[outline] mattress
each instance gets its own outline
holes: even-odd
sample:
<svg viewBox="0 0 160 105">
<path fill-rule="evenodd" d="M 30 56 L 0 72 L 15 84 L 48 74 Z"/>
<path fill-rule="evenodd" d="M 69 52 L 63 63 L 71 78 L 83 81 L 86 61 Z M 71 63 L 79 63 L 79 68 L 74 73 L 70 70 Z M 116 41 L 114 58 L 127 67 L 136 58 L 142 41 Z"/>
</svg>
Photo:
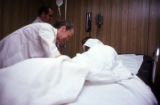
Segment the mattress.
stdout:
<svg viewBox="0 0 160 105">
<path fill-rule="evenodd" d="M 151 90 L 146 84 L 144 84 L 142 80 L 141 80 L 137 77 L 134 78 L 129 80 L 124 80 L 120 82 L 112 84 L 94 84 L 86 83 L 83 90 L 80 94 L 78 98 L 75 102 L 66 105 L 158 105 L 156 99 Z"/>
</svg>

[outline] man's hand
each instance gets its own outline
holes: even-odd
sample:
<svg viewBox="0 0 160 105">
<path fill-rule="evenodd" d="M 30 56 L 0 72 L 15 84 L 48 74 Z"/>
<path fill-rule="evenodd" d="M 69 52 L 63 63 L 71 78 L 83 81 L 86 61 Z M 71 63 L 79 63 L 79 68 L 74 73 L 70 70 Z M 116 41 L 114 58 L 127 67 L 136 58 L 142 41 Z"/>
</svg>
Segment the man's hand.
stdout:
<svg viewBox="0 0 160 105">
<path fill-rule="evenodd" d="M 61 56 L 63 55 L 59 54 L 59 55 L 55 57 L 57 58 Z"/>
</svg>

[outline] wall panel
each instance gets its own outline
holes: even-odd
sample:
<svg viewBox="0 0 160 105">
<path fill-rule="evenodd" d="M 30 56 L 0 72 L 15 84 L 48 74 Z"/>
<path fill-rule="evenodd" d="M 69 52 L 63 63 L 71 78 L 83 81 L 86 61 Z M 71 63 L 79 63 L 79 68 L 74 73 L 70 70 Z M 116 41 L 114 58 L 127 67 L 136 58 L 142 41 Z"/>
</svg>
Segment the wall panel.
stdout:
<svg viewBox="0 0 160 105">
<path fill-rule="evenodd" d="M 2 23 L 3 25 L 2 20 L 2 12 L 3 8 L 0 8 L 0 25 L 1 23 L 0 28 L 0 38 L 1 40 L 3 34 L 3 30 Z M 2 7 L 2 0 L 0 0 L 0 7 Z"/>
<path fill-rule="evenodd" d="M 121 47 L 121 39 L 120 41 L 122 34 L 122 2 L 119 0 L 112 0 L 112 14 L 111 18 L 112 16 L 111 21 L 111 46 L 115 46 L 113 47 L 118 51 L 120 51 Z"/>
<path fill-rule="evenodd" d="M 99 38 L 101 40 L 106 44 L 111 45 L 111 25 L 112 21 L 111 23 L 112 17 L 112 4 L 111 6 L 112 2 L 111 1 L 113 0 L 101 0 L 101 4 L 102 4 L 104 5 L 100 5 L 100 13 L 102 13 L 103 17 L 103 23 L 101 27 L 101 28 L 98 29 L 101 35 Z"/>
<path fill-rule="evenodd" d="M 119 40 L 121 40 L 121 53 L 128 53 L 127 47 L 128 45 L 128 17 L 129 11 L 128 13 L 129 5 L 129 0 L 122 0 L 123 4 L 122 2 L 122 10 L 121 8 L 122 12 L 122 19 L 119 21 L 122 21 L 122 25 L 121 26 L 122 30 L 121 31 L 121 35 L 122 35 Z"/>
<path fill-rule="evenodd" d="M 148 54 L 151 55 L 152 55 L 153 52 L 158 45 L 160 46 L 160 28 L 159 30 L 160 24 L 160 1 L 158 0 L 153 0 L 151 1 L 150 2 L 150 11 L 149 24 L 149 28 L 148 32 L 149 30 L 148 45 Z"/>
<path fill-rule="evenodd" d="M 0 0 L 1 4 L 0 8 L 1 12 L 1 29 L 3 30 L 0 30 L 0 37 L 1 39 L 12 32 L 21 27 L 25 25 L 29 24 L 35 19 L 37 15 L 37 11 L 41 3 L 37 0 Z"/>
<path fill-rule="evenodd" d="M 149 5 L 148 7 L 149 3 L 148 0 L 138 1 L 140 0 L 136 0 L 132 1 L 129 1 L 129 5 L 128 22 L 128 32 L 127 32 L 129 37 L 128 38 L 128 45 L 129 43 L 127 50 L 129 52 L 138 53 L 147 54 L 147 44 L 148 30 L 148 26 L 149 10 Z"/>
<path fill-rule="evenodd" d="M 74 56 L 76 52 L 81 52 L 82 50 L 80 46 L 81 38 L 83 38 L 87 36 L 90 36 L 95 37 L 101 40 L 106 44 L 113 46 L 117 51 L 119 53 L 134 53 L 141 54 L 152 55 L 154 48 L 152 50 L 148 43 L 155 43 L 154 46 L 156 46 L 159 41 L 158 35 L 159 33 L 156 25 L 158 20 L 158 16 L 156 14 L 155 20 L 150 19 L 157 11 L 153 5 L 152 1 L 158 2 L 158 0 L 97 0 L 82 0 L 74 2 L 73 0 L 67 0 L 69 1 L 68 6 L 69 11 L 68 12 L 68 20 L 71 20 L 71 22 L 75 23 L 76 29 L 75 36 L 68 42 L 67 46 L 74 46 L 69 50 L 74 50 L 72 51 L 67 51 L 67 55 Z M 92 31 L 89 33 L 84 31 L 84 25 L 81 24 L 85 24 L 85 15 L 87 11 L 92 12 Z M 103 24 L 101 28 L 97 28 L 96 22 L 95 18 L 98 13 L 101 13 L 103 16 Z M 155 38 L 149 38 L 151 37 L 151 33 L 155 35 Z M 76 14 L 79 13 L 79 15 Z M 74 41 L 77 40 L 76 42 Z"/>
</svg>

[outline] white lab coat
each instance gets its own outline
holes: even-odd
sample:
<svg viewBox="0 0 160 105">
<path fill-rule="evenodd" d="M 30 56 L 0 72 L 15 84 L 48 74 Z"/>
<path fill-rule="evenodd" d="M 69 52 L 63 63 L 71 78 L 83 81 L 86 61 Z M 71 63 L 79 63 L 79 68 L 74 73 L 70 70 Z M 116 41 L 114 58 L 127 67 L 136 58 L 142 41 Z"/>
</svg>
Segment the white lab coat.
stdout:
<svg viewBox="0 0 160 105">
<path fill-rule="evenodd" d="M 31 58 L 52 57 L 55 57 L 59 55 L 60 54 L 57 48 L 55 42 L 56 44 L 57 29 L 53 28 L 50 24 L 46 23 L 33 23 L 35 24 L 30 24 L 19 29 L 9 35 L 2 40 L 0 42 L 0 68 L 9 66 L 26 59 Z"/>
<path fill-rule="evenodd" d="M 45 23 L 39 18 L 41 17 L 37 17 L 33 22 L 34 23 Z"/>
</svg>

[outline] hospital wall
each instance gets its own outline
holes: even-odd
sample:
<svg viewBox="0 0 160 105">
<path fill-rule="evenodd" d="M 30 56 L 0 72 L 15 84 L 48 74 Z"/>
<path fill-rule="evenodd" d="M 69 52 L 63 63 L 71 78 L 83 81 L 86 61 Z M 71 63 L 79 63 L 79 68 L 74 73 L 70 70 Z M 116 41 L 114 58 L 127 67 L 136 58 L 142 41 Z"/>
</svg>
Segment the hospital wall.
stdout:
<svg viewBox="0 0 160 105">
<path fill-rule="evenodd" d="M 81 41 L 84 37 L 89 36 L 95 37 L 103 41 L 105 44 L 113 46 L 117 51 L 119 53 L 132 53 L 141 54 L 152 55 L 155 49 L 158 45 L 160 42 L 160 33 L 159 29 L 160 25 L 160 1 L 158 0 L 77 0 L 68 0 L 68 3 L 67 20 L 72 21 L 75 25 L 76 29 L 75 34 L 71 41 L 68 45 L 68 49 L 73 49 L 71 50 L 67 50 L 67 54 L 74 55 L 77 51 L 81 51 Z M 92 21 L 91 32 L 85 32 L 85 22 L 86 12 L 91 12 L 92 14 Z M 101 27 L 102 28 L 98 28 L 96 24 L 96 15 L 99 14 L 99 13 L 103 15 L 103 23 Z"/>
<path fill-rule="evenodd" d="M 0 39 L 4 38 L 6 36 L 17 29 L 18 29 L 28 24 L 32 23 L 37 16 L 38 14 L 38 10 L 41 6 L 46 5 L 50 5 L 55 10 L 53 16 L 54 14 L 54 18 L 62 18 L 57 15 L 56 5 L 54 0 L 0 0 Z M 56 20 L 55 19 L 50 23 L 54 24 L 52 23 Z"/>
<path fill-rule="evenodd" d="M 66 43 L 66 48 L 60 50 L 64 53 L 72 57 L 78 52 L 82 52 L 81 40 L 87 36 L 91 36 L 99 39 L 103 41 L 104 43 L 114 47 L 118 53 L 132 53 L 141 54 L 152 55 L 155 49 L 160 42 L 160 29 L 159 31 L 160 23 L 160 9 L 159 11 L 160 4 L 160 0 L 67 0 L 67 20 L 71 22 L 75 25 L 75 33 L 73 37 Z M 65 7 L 64 3 L 61 8 L 62 16 L 59 16 L 57 7 L 55 1 L 57 0 L 0 0 L 0 39 L 4 38 L 7 35 L 17 29 L 25 25 L 29 24 L 36 18 L 38 9 L 42 5 L 50 5 L 54 10 L 54 19 L 52 25 L 56 20 L 60 20 L 64 19 Z M 85 22 L 86 12 L 92 12 L 92 21 L 91 32 L 85 32 Z M 96 24 L 96 15 L 100 13 L 103 17 L 103 23 L 101 27 L 102 28 L 98 28 Z"/>
<path fill-rule="evenodd" d="M 35 0 L 0 0 L 0 37 L 1 39 L 17 29 L 23 26 L 32 22 L 35 18 L 37 15 L 37 11 L 40 4 Z"/>
</svg>

